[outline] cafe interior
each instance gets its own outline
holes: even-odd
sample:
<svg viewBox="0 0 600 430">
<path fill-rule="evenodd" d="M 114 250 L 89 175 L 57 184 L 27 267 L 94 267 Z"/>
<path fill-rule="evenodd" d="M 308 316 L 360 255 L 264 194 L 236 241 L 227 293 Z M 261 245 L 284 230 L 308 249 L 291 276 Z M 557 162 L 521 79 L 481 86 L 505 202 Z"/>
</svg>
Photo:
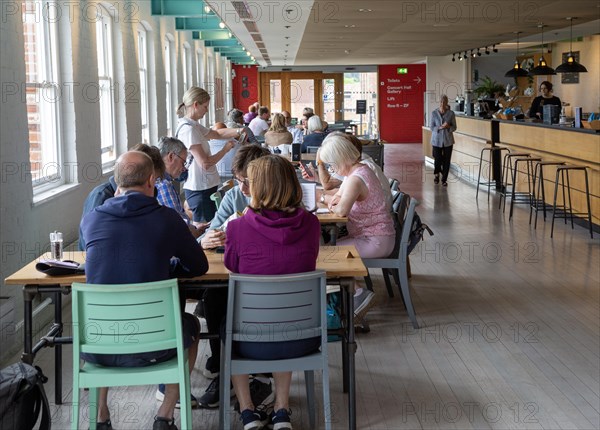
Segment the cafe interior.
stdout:
<svg viewBox="0 0 600 430">
<path fill-rule="evenodd" d="M 56 1 L 1 1 L 0 72 L 2 84 L 0 214 L 2 257 L 0 264 L 0 369 L 21 361 L 41 367 L 48 380 L 44 385 L 53 429 L 93 428 L 89 392 L 72 375 L 84 364 L 73 354 L 75 283 L 86 282 L 84 273 L 53 277 L 35 268 L 50 256 L 59 231 L 65 260 L 86 261 L 78 246 L 84 201 L 93 189 L 110 180 L 120 157 L 137 144 L 157 145 L 160 137 L 177 135 L 177 109 L 189 87 L 202 87 L 212 96 L 200 124 L 207 128 L 227 121 L 232 108 L 247 113 L 254 103 L 269 108 L 269 115 L 289 111 L 293 127 L 301 127 L 304 108 L 310 107 L 331 130 L 356 136 L 389 181 L 394 207 L 397 246 L 389 258 L 361 259 L 356 247 L 336 246 L 352 217 L 328 218 L 317 212 L 324 233 L 317 262 L 329 294 L 341 296 L 339 328 L 319 350 L 326 351 L 324 369 L 314 370 L 314 381 L 302 367 L 294 367 L 289 396 L 289 418 L 294 429 L 600 429 L 600 0 L 426 1 L 301 0 L 294 2 L 236 0 Z M 112 429 L 151 429 L 158 407 L 157 386 L 114 382 L 108 397 Z M 434 173 L 433 118 L 444 94 L 456 118 L 449 178 L 441 185 Z M 173 420 L 178 429 L 247 428 L 232 407 L 176 407 Z M 214 249 L 205 249 L 209 265 L 208 274 L 179 283 L 179 289 L 233 287 L 234 278 Z M 208 337 L 202 336 L 186 392 L 200 398 L 212 381 L 204 373 L 211 350 Z M 365 318 L 353 319 L 353 284 L 373 292 L 372 306 Z M 529 110 L 543 87 L 560 99 L 559 105 L 544 104 L 538 117 Z M 318 153 L 296 154 L 290 149 L 289 157 L 302 183 L 301 163 L 317 163 Z M 220 170 L 222 196 L 237 186 L 229 170 Z M 409 248 L 415 217 L 428 226 Z M 321 186 L 304 189 L 318 203 Z M 195 313 L 197 299 L 187 299 L 185 311 Z M 268 374 L 261 381 L 276 387 Z M 232 373 L 221 363 L 221 373 Z"/>
</svg>

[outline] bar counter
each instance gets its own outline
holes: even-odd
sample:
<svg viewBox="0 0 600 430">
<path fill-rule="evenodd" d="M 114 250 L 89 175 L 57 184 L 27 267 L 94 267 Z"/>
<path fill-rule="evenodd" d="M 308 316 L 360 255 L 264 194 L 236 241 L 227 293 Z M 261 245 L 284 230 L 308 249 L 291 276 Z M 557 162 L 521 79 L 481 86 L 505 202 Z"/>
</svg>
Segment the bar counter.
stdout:
<svg viewBox="0 0 600 430">
<path fill-rule="evenodd" d="M 492 120 L 456 115 L 457 129 L 454 134 L 455 140 L 452 157 L 452 172 L 465 180 L 476 183 L 478 173 L 481 150 L 487 145 L 497 145 L 507 147 L 513 152 L 526 152 L 545 161 L 560 161 L 573 165 L 588 166 L 592 220 L 596 226 L 600 225 L 600 133 L 592 130 L 518 121 Z M 585 187 L 582 172 L 572 172 L 570 179 L 574 212 L 586 212 Z M 544 168 L 544 181 L 546 202 L 551 204 L 553 200 L 556 171 L 555 167 L 549 166 Z M 430 143 L 431 131 L 425 125 L 422 130 L 423 154 L 432 160 L 432 152 Z M 528 187 L 524 172 L 520 172 L 517 182 L 517 190 L 521 191 Z M 500 165 L 495 165 L 493 179 L 499 180 Z M 483 162 L 482 173 L 487 181 L 487 163 Z M 559 190 L 559 202 L 562 202 Z"/>
</svg>

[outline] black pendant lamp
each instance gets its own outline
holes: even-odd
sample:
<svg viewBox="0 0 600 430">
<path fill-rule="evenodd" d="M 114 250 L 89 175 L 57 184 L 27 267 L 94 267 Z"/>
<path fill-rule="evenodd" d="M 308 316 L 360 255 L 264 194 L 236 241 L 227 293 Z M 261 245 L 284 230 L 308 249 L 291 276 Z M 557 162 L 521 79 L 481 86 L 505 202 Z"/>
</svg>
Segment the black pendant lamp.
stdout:
<svg viewBox="0 0 600 430">
<path fill-rule="evenodd" d="M 556 75 L 556 71 L 552 68 L 548 66 L 543 55 L 544 55 L 544 39 L 543 37 L 544 33 L 543 29 L 544 27 L 543 23 L 539 26 L 542 30 L 542 52 L 537 66 L 532 69 L 529 74 L 533 76 L 538 75 Z"/>
<path fill-rule="evenodd" d="M 563 63 L 556 68 L 556 73 L 586 73 L 587 69 L 581 64 L 576 61 L 572 53 L 572 25 L 573 19 L 577 19 L 575 18 L 570 17 L 566 18 L 570 21 L 570 48 L 566 62 Z"/>
<path fill-rule="evenodd" d="M 516 32 L 517 36 L 517 58 L 515 61 L 513 68 L 506 72 L 504 76 L 507 77 L 517 78 L 518 77 L 524 77 L 528 76 L 528 72 L 522 68 L 521 67 L 518 60 L 519 52 L 519 36 L 520 32 Z"/>
</svg>

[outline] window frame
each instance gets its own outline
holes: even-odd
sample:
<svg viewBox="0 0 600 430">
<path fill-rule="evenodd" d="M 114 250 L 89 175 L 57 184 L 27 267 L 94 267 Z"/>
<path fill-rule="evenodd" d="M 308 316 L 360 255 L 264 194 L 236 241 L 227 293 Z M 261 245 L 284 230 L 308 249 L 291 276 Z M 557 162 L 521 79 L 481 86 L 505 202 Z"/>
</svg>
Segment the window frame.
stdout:
<svg viewBox="0 0 600 430">
<path fill-rule="evenodd" d="M 28 10 L 33 10 L 34 26 L 36 35 L 35 46 L 37 65 L 39 67 L 36 82 L 29 82 L 25 75 L 25 85 L 26 89 L 34 88 L 40 90 L 34 96 L 39 100 L 38 105 L 40 124 L 39 132 L 49 139 L 49 143 L 40 142 L 41 162 L 42 166 L 39 170 L 43 172 L 49 156 L 56 167 L 54 173 L 34 179 L 33 163 L 31 163 L 31 147 L 29 151 L 29 164 L 32 177 L 32 187 L 34 196 L 38 195 L 67 183 L 64 165 L 64 149 L 62 120 L 60 84 L 60 65 L 58 27 L 58 20 L 48 19 L 34 19 L 38 15 L 36 11 L 37 7 L 49 7 L 49 2 L 45 0 L 31 0 L 24 3 L 23 14 Z M 30 16 L 29 13 L 22 18 L 24 26 Z M 51 92 L 50 102 L 46 98 L 47 92 Z M 24 46 L 24 58 L 27 63 L 27 53 Z M 29 127 L 30 122 L 28 117 L 27 122 Z M 32 139 L 28 137 L 28 143 Z M 29 6 L 24 5 L 29 2 Z M 28 42 L 24 38 L 24 43 Z"/>
<path fill-rule="evenodd" d="M 114 81 L 115 83 L 114 57 L 113 17 L 105 6 L 98 4 L 97 6 L 102 12 L 96 22 L 96 44 L 98 64 L 98 99 L 100 111 L 100 123 L 101 133 L 100 144 L 101 162 L 103 170 L 107 170 L 113 166 L 118 156 L 116 137 L 116 117 L 115 92 Z M 113 156 L 104 161 L 104 154 L 112 152 Z M 104 86 L 108 84 L 108 89 Z M 105 123 L 108 119 L 109 124 Z M 111 143 L 106 145 L 107 141 Z"/>
<path fill-rule="evenodd" d="M 172 68 L 173 48 L 173 42 L 169 34 L 166 34 L 163 43 L 163 59 L 165 74 L 165 89 L 166 111 L 166 120 L 167 136 L 172 136 L 174 132 L 174 128 L 175 124 L 174 120 L 175 112 L 173 106 L 174 80 L 174 72 Z"/>
<path fill-rule="evenodd" d="M 148 32 L 146 28 L 143 24 L 140 24 L 137 29 L 138 51 L 138 67 L 140 83 L 139 84 L 140 101 L 141 123 L 141 134 L 142 142 L 149 144 L 150 142 L 150 105 L 148 86 L 149 69 L 148 54 L 148 43 L 147 38 Z"/>
</svg>

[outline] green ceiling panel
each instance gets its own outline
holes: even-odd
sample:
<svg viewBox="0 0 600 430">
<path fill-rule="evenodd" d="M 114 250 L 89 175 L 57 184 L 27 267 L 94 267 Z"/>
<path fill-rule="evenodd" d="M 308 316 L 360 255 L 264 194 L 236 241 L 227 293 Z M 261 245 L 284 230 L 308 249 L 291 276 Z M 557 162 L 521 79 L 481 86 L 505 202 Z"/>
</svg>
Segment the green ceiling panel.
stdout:
<svg viewBox="0 0 600 430">
<path fill-rule="evenodd" d="M 208 40 L 205 42 L 205 46 L 210 47 L 239 47 L 241 50 L 241 46 L 235 37 L 230 39 L 224 40 Z"/>
<path fill-rule="evenodd" d="M 221 22 L 219 18 L 214 16 L 206 16 L 202 17 L 190 18 L 183 17 L 179 17 L 175 18 L 176 30 L 214 30 L 229 31 L 226 29 L 224 30 L 220 29 L 219 24 Z"/>
<path fill-rule="evenodd" d="M 214 16 L 214 13 L 207 14 L 204 9 L 207 4 L 201 0 L 151 0 L 151 11 L 153 15 L 173 16 L 184 17 L 193 17 Z"/>
</svg>

